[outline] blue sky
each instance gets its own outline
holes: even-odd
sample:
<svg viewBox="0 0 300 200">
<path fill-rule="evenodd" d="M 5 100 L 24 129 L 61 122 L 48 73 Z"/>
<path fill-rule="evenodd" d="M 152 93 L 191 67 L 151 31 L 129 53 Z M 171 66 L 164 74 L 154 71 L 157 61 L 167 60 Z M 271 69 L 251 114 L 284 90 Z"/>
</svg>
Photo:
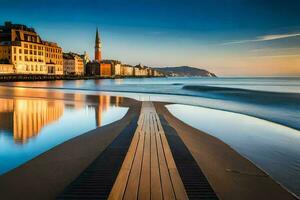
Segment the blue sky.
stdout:
<svg viewBox="0 0 300 200">
<path fill-rule="evenodd" d="M 0 0 L 0 24 L 7 20 L 17 23 L 21 23 L 35 28 L 44 40 L 57 41 L 64 51 L 74 51 L 80 53 L 86 51 L 93 57 L 94 40 L 96 27 L 99 27 L 103 46 L 103 57 L 109 59 L 117 59 L 127 63 L 134 64 L 141 63 L 152 66 L 167 66 L 188 65 L 202 67 L 224 76 L 257 76 L 280 75 L 300 75 L 300 0 L 184 0 L 160 0 L 128 0 L 86 1 L 30 0 L 24 1 L 20 0 L 8 1 Z"/>
</svg>

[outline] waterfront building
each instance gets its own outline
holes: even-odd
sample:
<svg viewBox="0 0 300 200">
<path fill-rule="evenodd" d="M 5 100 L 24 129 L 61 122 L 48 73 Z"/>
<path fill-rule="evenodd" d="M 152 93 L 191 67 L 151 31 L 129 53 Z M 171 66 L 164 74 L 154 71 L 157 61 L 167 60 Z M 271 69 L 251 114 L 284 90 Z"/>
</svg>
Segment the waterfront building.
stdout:
<svg viewBox="0 0 300 200">
<path fill-rule="evenodd" d="M 121 62 L 117 60 L 102 60 L 101 63 L 101 71 L 102 69 L 101 75 L 104 76 L 120 76 L 121 74 Z M 104 64 L 106 65 L 103 65 Z"/>
<path fill-rule="evenodd" d="M 87 63 L 91 61 L 89 56 L 87 52 L 85 51 L 83 55 L 81 55 L 82 60 L 83 58 L 84 70 L 84 74 L 86 74 L 86 67 Z"/>
<path fill-rule="evenodd" d="M 105 77 L 110 77 L 112 76 L 112 72 L 111 68 L 112 70 L 112 65 L 109 63 L 100 63 L 100 76 Z"/>
<path fill-rule="evenodd" d="M 83 75 L 84 73 L 84 64 L 83 60 L 80 55 L 70 52 L 68 53 L 64 53 L 63 56 L 63 68 L 64 74 L 69 75 Z"/>
<path fill-rule="evenodd" d="M 134 69 L 131 65 L 123 64 L 122 63 L 121 70 L 121 75 L 124 76 L 133 76 L 134 74 Z"/>
<path fill-rule="evenodd" d="M 89 76 L 96 76 L 94 75 L 100 76 L 100 63 L 99 63 L 95 61 L 90 61 L 92 62 L 88 62 L 86 65 L 85 70 L 86 73 L 85 74 Z"/>
<path fill-rule="evenodd" d="M 116 63 L 118 64 L 113 65 L 112 69 L 114 77 L 115 76 L 121 76 L 122 74 L 122 67 L 121 63 Z"/>
<path fill-rule="evenodd" d="M 20 74 L 48 74 L 50 66 L 50 72 L 54 71 L 53 74 L 62 74 L 62 53 L 61 48 L 56 45 L 58 44 L 43 41 L 33 28 L 28 28 L 27 26 L 19 24 L 13 24 L 10 22 L 5 22 L 4 26 L 0 26 L 0 65 L 4 64 L 8 64 L 13 65 L 13 73 Z M 48 64 L 54 64 L 54 68 L 55 69 L 51 70 L 51 66 Z M 3 68 L 7 69 L 10 67 L 6 66 Z M 5 72 L 0 71 L 1 74 Z"/>
<path fill-rule="evenodd" d="M 45 49 L 45 59 L 48 72 L 48 74 L 61 75 L 63 75 L 63 57 L 62 48 L 57 45 L 57 44 L 52 42 L 44 41 Z"/>
<path fill-rule="evenodd" d="M 135 66 L 134 67 L 134 76 L 148 76 L 149 74 L 149 72 L 148 68 L 140 64 Z"/>
</svg>

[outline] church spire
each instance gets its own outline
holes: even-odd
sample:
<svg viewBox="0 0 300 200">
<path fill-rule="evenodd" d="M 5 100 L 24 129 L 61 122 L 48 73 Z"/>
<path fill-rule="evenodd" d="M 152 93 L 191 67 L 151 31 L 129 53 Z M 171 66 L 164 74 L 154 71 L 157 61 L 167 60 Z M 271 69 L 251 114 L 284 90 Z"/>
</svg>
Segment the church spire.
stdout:
<svg viewBox="0 0 300 200">
<path fill-rule="evenodd" d="M 100 44 L 100 40 L 99 36 L 98 27 L 96 30 L 96 34 L 95 43 L 97 47 L 97 44 Z"/>
<path fill-rule="evenodd" d="M 96 30 L 95 46 L 95 61 L 98 61 L 100 64 L 101 60 L 101 43 L 99 35 L 98 28 Z"/>
</svg>

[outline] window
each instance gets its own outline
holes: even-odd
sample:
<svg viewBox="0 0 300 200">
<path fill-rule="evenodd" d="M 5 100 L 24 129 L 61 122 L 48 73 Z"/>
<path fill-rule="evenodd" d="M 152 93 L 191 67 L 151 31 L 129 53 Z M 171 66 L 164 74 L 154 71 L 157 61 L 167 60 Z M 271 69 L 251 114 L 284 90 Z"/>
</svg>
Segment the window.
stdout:
<svg viewBox="0 0 300 200">
<path fill-rule="evenodd" d="M 22 54 L 22 49 L 19 49 L 19 53 Z"/>
<path fill-rule="evenodd" d="M 24 51 L 24 54 L 28 54 L 28 50 L 26 48 Z"/>
<path fill-rule="evenodd" d="M 28 44 L 24 44 L 24 48 L 28 48 Z"/>
<path fill-rule="evenodd" d="M 30 49 L 32 49 L 32 45 L 29 45 Z"/>
<path fill-rule="evenodd" d="M 19 60 L 22 61 L 22 56 L 19 56 Z"/>
</svg>

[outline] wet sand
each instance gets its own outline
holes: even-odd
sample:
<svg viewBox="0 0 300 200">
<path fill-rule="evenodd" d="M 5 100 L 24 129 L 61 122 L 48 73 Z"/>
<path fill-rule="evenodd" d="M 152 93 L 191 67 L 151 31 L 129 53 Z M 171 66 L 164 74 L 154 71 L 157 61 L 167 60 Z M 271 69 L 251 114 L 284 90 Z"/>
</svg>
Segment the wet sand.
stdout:
<svg viewBox="0 0 300 200">
<path fill-rule="evenodd" d="M 101 127 L 81 135 L 62 144 L 42 154 L 34 159 L 11 171 L 1 176 L 0 177 L 0 199 L 53 199 L 65 189 L 73 180 L 77 178 L 80 174 L 118 135 L 126 126 L 134 116 L 138 115 L 140 111 L 141 103 L 136 101 L 125 98 L 122 105 L 130 107 L 128 113 L 120 120 L 106 126 Z M 163 103 L 155 103 L 156 108 L 158 113 L 163 115 L 168 122 L 177 132 L 194 157 L 220 199 L 297 199 L 284 189 L 267 175 L 248 160 L 244 158 L 223 142 L 205 133 L 191 127 L 174 117 L 170 113 L 165 107 Z"/>
<path fill-rule="evenodd" d="M 268 176 L 268 175 L 258 168 L 248 160 L 240 155 L 229 146 L 215 137 L 211 136 L 188 125 L 176 118 L 167 110 L 164 103 L 155 103 L 156 108 L 158 113 L 164 116 L 168 122 L 176 131 L 192 154 L 198 164 L 204 173 L 216 193 L 220 199 L 230 200 L 235 199 L 251 200 L 256 199 L 272 199 L 281 200 L 298 199 L 293 195 L 291 194 Z"/>
</svg>

